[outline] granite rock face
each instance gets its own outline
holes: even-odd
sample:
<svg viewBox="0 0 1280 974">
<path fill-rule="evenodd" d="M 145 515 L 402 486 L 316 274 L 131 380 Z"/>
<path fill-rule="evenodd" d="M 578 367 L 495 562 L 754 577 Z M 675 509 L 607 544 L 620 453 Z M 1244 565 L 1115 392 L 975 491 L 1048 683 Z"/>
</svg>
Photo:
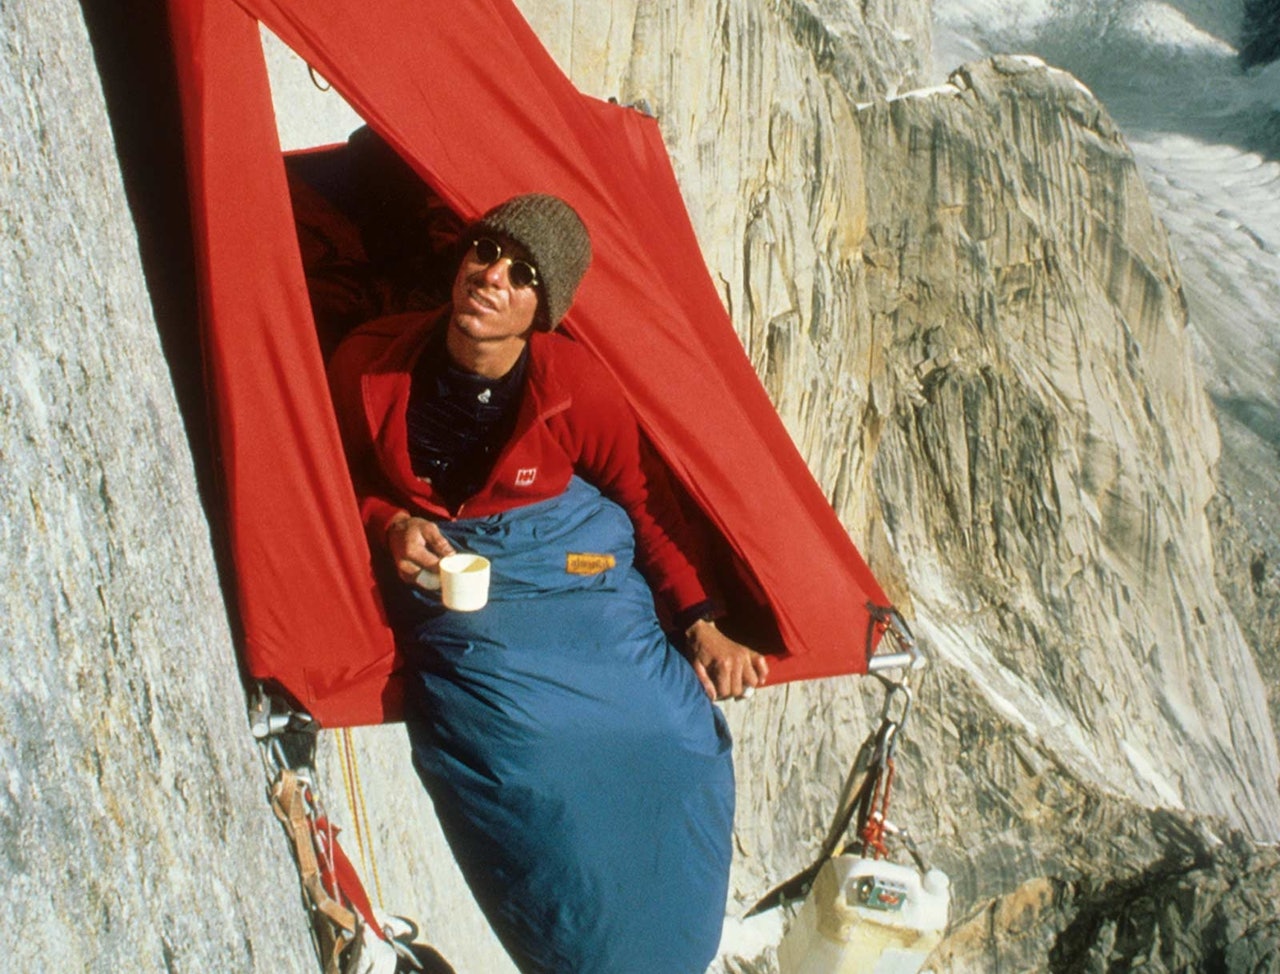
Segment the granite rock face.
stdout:
<svg viewBox="0 0 1280 974">
<path fill-rule="evenodd" d="M 1280 859 L 1274 846 L 1259 847 L 1237 834 L 1222 838 L 1172 816 L 1158 812 L 1141 819 L 1145 834 L 1159 846 L 1158 855 L 1148 859 L 1123 836 L 1085 877 L 1071 880 L 1058 876 L 1034 878 L 988 902 L 955 925 L 929 961 L 935 971 L 983 973 L 1000 969 L 1031 971 L 1090 970 L 1147 970 L 1155 972 L 1198 970 L 1241 972 L 1272 970 L 1280 959 L 1280 929 L 1273 908 L 1280 891 Z M 1130 857 L 1127 869 L 1113 871 L 1121 847 Z"/>
<path fill-rule="evenodd" d="M 1209 507 L 1218 446 L 1215 426 L 1190 361 L 1183 300 L 1174 263 L 1122 141 L 1096 102 L 1070 77 L 1026 60 L 1003 58 L 957 72 L 949 92 L 872 107 L 863 113 L 866 173 L 885 177 L 872 205 L 866 253 L 873 324 L 885 339 L 888 418 L 875 462 L 877 487 L 895 552 L 922 578 L 912 585 L 918 611 L 942 658 L 953 659 L 1023 716 L 1031 732 L 1080 773 L 1146 804 L 1211 812 L 1266 839 L 1277 833 L 1276 745 L 1250 650 L 1216 588 Z M 915 187 L 917 204 L 891 199 L 890 179 Z M 1239 781 L 1229 795 L 1203 776 Z"/>
<path fill-rule="evenodd" d="M 1084 969 L 1146 957 L 1155 969 L 1257 969 L 1275 961 L 1276 856 L 1257 844 L 1280 834 L 1277 743 L 1249 645 L 1219 589 L 1250 584 L 1214 535 L 1229 514 L 1215 498 L 1216 423 L 1191 362 L 1180 273 L 1124 142 L 1102 105 L 1069 76 L 1028 59 L 1001 58 L 965 66 L 943 87 L 919 90 L 931 14 L 924 0 L 589 4 L 526 0 L 520 6 L 583 91 L 649 106 L 658 115 L 710 267 L 750 356 L 832 503 L 931 653 L 901 750 L 893 816 L 953 879 L 954 930 L 932 959 L 935 971 Z M 262 797 L 203 516 L 141 274 L 83 25 L 73 6 L 0 8 L 6 46 L 0 82 L 4 231 L 0 371 L 6 646 L 0 727 L 8 783 L 0 807 L 9 888 L 5 917 L 23 931 L 19 969 L 309 970 L 312 962 L 285 845 Z M 815 855 L 849 760 L 878 717 L 882 693 L 873 681 L 845 679 L 779 687 L 725 708 L 735 731 L 739 794 L 732 914 Z M 320 763 L 332 813 L 346 824 L 367 809 L 365 876 L 385 907 L 417 917 L 461 972 L 512 970 L 471 902 L 410 766 L 400 727 L 354 732 L 363 801 L 342 802 L 341 748 L 326 734 Z M 772 972 L 781 916 L 728 925 L 721 970 Z"/>
<path fill-rule="evenodd" d="M 0 471 L 0 557 L 5 583 L 0 594 L 0 768 L 0 870 L 6 891 L 0 913 L 11 933 L 3 966 L 7 971 L 309 971 L 314 964 L 285 847 L 263 797 L 264 778 L 250 744 L 231 639 L 186 440 L 157 334 L 93 58 L 78 4 L 54 2 L 0 8 L 0 209 Z"/>
</svg>

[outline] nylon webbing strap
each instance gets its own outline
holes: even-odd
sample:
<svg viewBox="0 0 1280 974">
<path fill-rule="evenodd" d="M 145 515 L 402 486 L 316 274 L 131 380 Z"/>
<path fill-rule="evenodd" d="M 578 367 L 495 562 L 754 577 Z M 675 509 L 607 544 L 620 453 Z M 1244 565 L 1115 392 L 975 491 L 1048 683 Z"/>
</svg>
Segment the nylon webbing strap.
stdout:
<svg viewBox="0 0 1280 974">
<path fill-rule="evenodd" d="M 272 788 L 272 808 L 292 840 L 301 884 L 311 906 L 321 917 L 335 928 L 328 937 L 321 937 L 320 952 L 325 974 L 341 974 L 341 953 L 357 934 L 358 921 L 355 913 L 333 898 L 325 887 L 316 849 L 312 821 L 308 814 L 305 784 L 295 771 L 282 768 Z"/>
</svg>

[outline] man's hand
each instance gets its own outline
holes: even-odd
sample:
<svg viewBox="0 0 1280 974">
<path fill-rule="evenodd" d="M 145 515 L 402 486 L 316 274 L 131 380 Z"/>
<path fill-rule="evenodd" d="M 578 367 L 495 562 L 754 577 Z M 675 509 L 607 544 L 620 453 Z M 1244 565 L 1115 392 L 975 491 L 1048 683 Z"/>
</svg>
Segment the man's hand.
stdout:
<svg viewBox="0 0 1280 974">
<path fill-rule="evenodd" d="M 764 684 L 768 674 L 768 664 L 764 657 L 731 639 L 718 630 L 714 622 L 700 619 L 687 629 L 685 651 L 704 689 L 712 700 L 731 698 L 740 699 L 755 688 Z"/>
<path fill-rule="evenodd" d="M 422 570 L 437 572 L 439 560 L 447 555 L 455 553 L 455 549 L 443 535 L 436 523 L 406 514 L 402 517 L 393 520 L 387 528 L 386 540 L 397 571 L 403 581 L 412 584 Z"/>
</svg>

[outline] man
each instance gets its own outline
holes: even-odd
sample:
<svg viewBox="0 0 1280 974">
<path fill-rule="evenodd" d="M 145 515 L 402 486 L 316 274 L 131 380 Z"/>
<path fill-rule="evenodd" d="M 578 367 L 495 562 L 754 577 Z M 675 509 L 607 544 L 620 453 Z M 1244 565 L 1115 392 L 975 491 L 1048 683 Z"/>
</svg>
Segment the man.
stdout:
<svg viewBox="0 0 1280 974">
<path fill-rule="evenodd" d="M 537 349 L 563 373 L 573 368 L 572 391 L 602 405 L 600 411 L 573 405 L 566 424 L 588 428 L 553 431 L 559 445 L 585 435 L 596 449 L 613 451 L 608 467 L 586 471 L 586 477 L 623 505 L 635 523 L 644 559 L 660 574 L 655 587 L 668 597 L 667 612 L 684 633 L 684 649 L 707 693 L 714 699 L 736 698 L 764 681 L 768 669 L 766 659 L 724 636 L 715 626 L 707 593 L 697 579 L 696 550 L 682 550 L 670 540 L 677 535 L 689 549 L 698 548 L 681 519 L 663 468 L 641 439 L 621 393 L 606 372 L 574 345 L 548 337 L 569 307 L 590 259 L 590 239 L 576 212 L 558 198 L 536 194 L 514 198 L 491 211 L 472 229 L 452 287 L 452 303 L 443 333 L 445 366 L 480 379 L 478 397 L 487 389 L 491 398 L 472 409 L 469 421 L 446 405 L 431 407 L 431 372 L 443 363 L 426 359 L 406 385 L 404 372 L 378 391 L 394 398 L 393 408 L 432 414 L 421 426 L 449 419 L 474 425 L 474 440 L 448 443 L 446 478 L 470 469 L 472 476 L 451 490 L 439 483 L 431 490 L 428 457 L 407 477 L 403 457 L 384 464 L 391 470 L 382 493 L 366 493 L 362 500 L 375 547 L 385 543 L 400 578 L 409 583 L 422 571 L 435 572 L 440 558 L 454 551 L 435 521 L 456 516 L 465 508 L 473 514 L 546 497 L 545 489 L 512 495 L 497 485 L 485 492 L 482 482 L 504 444 L 500 437 L 516 420 L 519 384 L 532 340 L 546 345 Z M 396 332 L 401 365 L 419 357 L 431 335 L 421 315 L 413 328 Z M 507 390 L 506 414 L 495 420 L 489 408 L 496 390 Z M 400 448 L 398 418 L 392 427 L 397 440 L 378 444 L 379 452 Z M 371 345 L 385 350 L 392 345 L 383 329 Z M 370 343 L 357 341 L 366 357 L 374 354 Z M 340 362 L 334 374 L 340 377 L 353 367 Z M 566 456 L 572 462 L 590 465 L 590 457 Z M 461 435 L 454 429 L 446 434 L 456 442 Z M 574 442 L 566 453 L 583 450 Z"/>
<path fill-rule="evenodd" d="M 590 263 L 590 238 L 576 211 L 555 197 L 532 193 L 490 209 L 467 233 L 448 308 L 440 314 L 402 315 L 370 323 L 343 342 L 330 366 L 334 398 L 372 551 L 385 572 L 384 603 L 411 672 L 406 721 L 417 766 L 457 860 L 487 917 L 522 971 L 595 974 L 696 974 L 714 956 L 727 893 L 733 788 L 727 728 L 710 700 L 743 696 L 767 678 L 767 660 L 721 633 L 700 572 L 697 537 L 685 521 L 664 467 L 644 439 L 619 387 L 583 347 L 554 332 Z M 448 612 L 428 585 L 440 559 L 462 547 L 490 557 L 494 573 L 490 604 L 476 613 Z M 675 633 L 675 648 L 658 623 L 660 614 Z"/>
</svg>

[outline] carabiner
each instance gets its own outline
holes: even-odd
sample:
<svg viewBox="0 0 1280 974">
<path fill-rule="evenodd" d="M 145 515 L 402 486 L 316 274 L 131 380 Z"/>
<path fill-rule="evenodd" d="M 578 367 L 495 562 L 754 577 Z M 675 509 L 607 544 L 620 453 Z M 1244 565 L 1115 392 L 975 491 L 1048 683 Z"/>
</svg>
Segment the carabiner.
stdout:
<svg viewBox="0 0 1280 974">
<path fill-rule="evenodd" d="M 891 683 L 888 686 L 881 717 L 882 723 L 894 722 L 899 732 L 905 725 L 913 704 L 913 692 L 905 682 Z M 895 705 L 898 700 L 899 702 L 895 717 Z"/>
</svg>

